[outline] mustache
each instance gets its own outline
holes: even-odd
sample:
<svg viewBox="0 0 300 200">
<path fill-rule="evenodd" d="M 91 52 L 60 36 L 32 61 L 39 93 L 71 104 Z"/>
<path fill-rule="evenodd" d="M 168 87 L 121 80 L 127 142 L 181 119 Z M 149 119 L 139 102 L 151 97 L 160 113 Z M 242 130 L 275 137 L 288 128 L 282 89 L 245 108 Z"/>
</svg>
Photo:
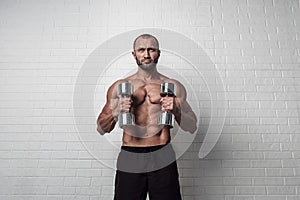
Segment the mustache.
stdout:
<svg viewBox="0 0 300 200">
<path fill-rule="evenodd" d="M 147 60 L 154 61 L 150 58 L 146 58 L 141 60 L 142 62 Z"/>
</svg>

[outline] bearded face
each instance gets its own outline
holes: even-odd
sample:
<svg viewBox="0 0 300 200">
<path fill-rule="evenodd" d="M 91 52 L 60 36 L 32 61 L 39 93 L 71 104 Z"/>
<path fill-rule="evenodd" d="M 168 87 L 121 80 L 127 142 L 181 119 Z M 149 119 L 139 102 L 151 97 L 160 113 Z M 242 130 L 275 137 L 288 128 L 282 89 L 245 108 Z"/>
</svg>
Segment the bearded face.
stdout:
<svg viewBox="0 0 300 200">
<path fill-rule="evenodd" d="M 136 42 L 134 51 L 132 53 L 134 57 L 136 60 L 137 65 L 142 69 L 148 71 L 152 70 L 156 65 L 158 62 L 158 61 L 160 54 L 160 50 L 158 49 L 158 45 L 154 38 L 149 37 L 147 38 L 139 38 Z"/>
</svg>

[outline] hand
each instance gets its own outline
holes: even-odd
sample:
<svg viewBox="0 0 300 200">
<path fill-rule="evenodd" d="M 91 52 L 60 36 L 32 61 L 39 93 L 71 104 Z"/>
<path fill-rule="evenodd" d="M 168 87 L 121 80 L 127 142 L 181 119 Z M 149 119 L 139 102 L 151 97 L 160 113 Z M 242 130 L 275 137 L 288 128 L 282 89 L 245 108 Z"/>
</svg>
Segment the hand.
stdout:
<svg viewBox="0 0 300 200">
<path fill-rule="evenodd" d="M 162 111 L 170 112 L 174 110 L 174 105 L 175 107 L 174 101 L 174 97 L 163 97 L 160 99 L 160 103 L 162 107 Z"/>
<path fill-rule="evenodd" d="M 131 106 L 132 102 L 131 98 L 127 97 L 128 98 L 119 98 L 117 110 L 120 111 L 117 113 L 121 114 L 119 113 L 129 113 L 130 111 Z"/>
</svg>

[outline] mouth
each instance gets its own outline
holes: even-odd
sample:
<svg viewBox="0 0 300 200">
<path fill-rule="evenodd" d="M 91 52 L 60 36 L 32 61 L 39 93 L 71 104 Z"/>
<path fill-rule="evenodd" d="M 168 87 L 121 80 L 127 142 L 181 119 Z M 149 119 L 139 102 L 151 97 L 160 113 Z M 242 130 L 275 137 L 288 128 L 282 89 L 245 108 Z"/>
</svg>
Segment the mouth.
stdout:
<svg viewBox="0 0 300 200">
<path fill-rule="evenodd" d="M 152 62 L 152 60 L 150 59 L 145 59 L 141 61 L 143 62 L 142 63 L 148 64 Z"/>
</svg>

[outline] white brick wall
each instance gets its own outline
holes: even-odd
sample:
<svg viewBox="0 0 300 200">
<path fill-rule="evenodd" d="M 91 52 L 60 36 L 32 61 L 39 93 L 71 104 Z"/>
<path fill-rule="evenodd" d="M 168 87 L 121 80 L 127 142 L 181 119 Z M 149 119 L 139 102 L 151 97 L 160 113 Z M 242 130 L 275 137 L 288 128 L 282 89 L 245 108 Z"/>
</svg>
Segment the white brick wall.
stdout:
<svg viewBox="0 0 300 200">
<path fill-rule="evenodd" d="M 298 200 L 300 195 L 300 135 L 299 115 L 300 85 L 300 28 L 300 0 L 214 0 L 140 1 L 98 0 L 82 1 L 74 0 L 54 1 L 2 0 L 0 6 L 0 200 L 67 200 L 74 199 L 87 200 L 112 199 L 114 178 L 114 170 L 100 163 L 91 156 L 79 140 L 73 118 L 73 93 L 77 75 L 87 56 L 102 43 L 113 36 L 131 30 L 148 27 L 169 29 L 180 33 L 196 41 L 216 65 L 224 81 L 227 97 L 228 110 L 224 128 L 218 143 L 210 154 L 203 160 L 198 159 L 198 153 L 203 135 L 199 134 L 187 152 L 178 160 L 182 193 L 185 200 L 199 199 L 208 200 Z M 204 131 L 207 123 L 206 114 L 210 112 L 208 102 L 200 102 L 203 109 L 201 121 Z M 99 85 L 100 97 L 104 95 L 107 85 Z M 125 63 L 135 63 L 124 57 Z M 111 154 L 107 154 L 105 159 L 109 159 Z M 115 61 L 116 66 L 123 63 Z M 91 119 L 90 123 L 94 123 L 96 119 Z M 108 78 L 107 82 L 114 81 Z"/>
</svg>

